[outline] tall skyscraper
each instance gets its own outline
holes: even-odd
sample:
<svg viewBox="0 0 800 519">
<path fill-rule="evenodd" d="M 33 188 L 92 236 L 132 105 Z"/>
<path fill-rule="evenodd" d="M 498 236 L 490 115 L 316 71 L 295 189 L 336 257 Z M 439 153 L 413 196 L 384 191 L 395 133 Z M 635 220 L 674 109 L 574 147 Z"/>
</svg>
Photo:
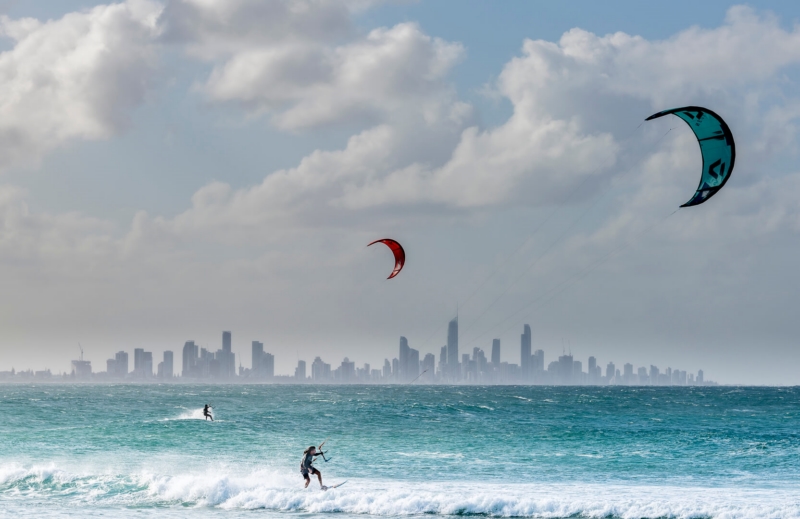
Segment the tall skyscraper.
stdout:
<svg viewBox="0 0 800 519">
<path fill-rule="evenodd" d="M 143 352 L 142 361 L 142 376 L 145 378 L 151 378 L 153 375 L 153 357 L 152 352 Z"/>
<path fill-rule="evenodd" d="M 442 346 L 440 351 L 439 370 L 441 376 L 446 379 L 448 371 L 447 354 L 447 346 Z"/>
<path fill-rule="evenodd" d="M 306 362 L 302 360 L 299 360 L 295 372 L 295 379 L 299 382 L 305 382 L 306 378 Z"/>
<path fill-rule="evenodd" d="M 698 373 L 696 379 L 696 383 L 700 385 L 702 385 L 704 382 L 704 374 L 703 370 L 698 370 Z"/>
<path fill-rule="evenodd" d="M 574 361 L 572 355 L 561 355 L 558 360 L 560 383 L 565 384 L 572 384 L 573 382 Z"/>
<path fill-rule="evenodd" d="M 174 374 L 174 356 L 172 351 L 166 350 L 163 354 L 163 373 L 162 377 L 169 379 L 173 378 Z"/>
<path fill-rule="evenodd" d="M 134 375 L 141 376 L 143 369 L 144 356 L 144 352 L 143 348 L 135 348 L 134 351 Z"/>
<path fill-rule="evenodd" d="M 192 341 L 186 341 L 183 348 L 182 355 L 182 377 L 193 377 L 198 376 L 197 369 L 198 361 L 199 347 Z"/>
<path fill-rule="evenodd" d="M 262 366 L 262 358 L 264 353 L 263 348 L 263 343 L 256 341 L 252 341 L 251 346 L 251 370 L 254 376 L 258 378 L 261 372 Z"/>
<path fill-rule="evenodd" d="M 422 372 L 425 374 L 420 378 L 421 381 L 426 382 L 433 382 L 435 378 L 435 358 L 434 354 L 427 353 L 421 363 Z"/>
<path fill-rule="evenodd" d="M 236 373 L 235 356 L 232 352 L 232 336 L 230 331 L 223 331 L 222 336 L 222 349 L 217 352 L 215 359 L 218 363 L 218 375 L 222 378 L 230 378 L 234 377 Z"/>
<path fill-rule="evenodd" d="M 118 351 L 115 356 L 116 376 L 123 378 L 128 375 L 129 368 L 128 357 L 128 353 L 124 351 Z"/>
<path fill-rule="evenodd" d="M 624 364 L 623 380 L 626 385 L 634 384 L 633 366 L 631 363 Z"/>
<path fill-rule="evenodd" d="M 491 362 L 494 367 L 499 367 L 500 363 L 500 348 L 501 346 L 500 339 L 493 339 L 492 345 L 491 356 Z"/>
<path fill-rule="evenodd" d="M 615 370 L 616 370 L 615 366 L 613 362 L 608 362 L 606 370 L 606 374 L 607 382 L 610 384 L 615 377 Z M 617 384 L 620 381 L 616 381 Z"/>
<path fill-rule="evenodd" d="M 458 318 L 457 316 L 452 320 L 450 321 L 448 326 L 447 347 L 447 356 L 449 371 L 448 375 L 451 381 L 456 381 L 460 379 L 459 353 L 458 334 Z"/>
<path fill-rule="evenodd" d="M 399 365 L 398 382 L 406 382 L 411 379 L 410 358 L 411 350 L 405 337 L 401 336 L 399 344 Z"/>
<path fill-rule="evenodd" d="M 531 365 L 531 344 L 532 340 L 531 329 L 529 325 L 525 323 L 523 334 L 521 335 L 520 366 L 522 371 L 523 377 L 527 378 L 531 376 L 532 372 Z"/>
<path fill-rule="evenodd" d="M 408 362 L 407 365 L 407 375 L 409 382 L 415 379 L 419 376 L 420 370 L 420 360 L 419 351 L 410 347 Z"/>
</svg>

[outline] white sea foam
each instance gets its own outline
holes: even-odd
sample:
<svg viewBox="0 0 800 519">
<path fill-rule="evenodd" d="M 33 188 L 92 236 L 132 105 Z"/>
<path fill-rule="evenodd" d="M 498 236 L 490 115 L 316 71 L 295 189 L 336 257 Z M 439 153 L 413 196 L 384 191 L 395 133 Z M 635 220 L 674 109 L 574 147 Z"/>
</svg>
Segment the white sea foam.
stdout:
<svg viewBox="0 0 800 519">
<path fill-rule="evenodd" d="M 142 473 L 129 475 L 72 473 L 51 465 L 27 467 L 16 464 L 0 465 L 0 506 L 5 498 L 52 502 L 56 499 L 69 499 L 84 506 L 185 507 L 211 507 L 230 510 L 263 509 L 276 512 L 343 513 L 352 515 L 405 516 L 424 514 L 441 515 L 482 515 L 499 517 L 559 518 L 576 516 L 594 518 L 656 518 L 785 519 L 800 518 L 800 491 L 793 487 L 760 489 L 625 485 L 573 484 L 489 484 L 477 482 L 454 482 L 424 483 L 354 480 L 339 489 L 321 492 L 314 481 L 309 489 L 303 489 L 300 476 L 264 471 L 241 474 L 208 472 L 171 475 Z"/>
<path fill-rule="evenodd" d="M 187 410 L 175 417 L 162 419 L 165 421 L 182 420 L 207 420 L 203 414 L 203 408 L 199 408 L 197 409 Z"/>
</svg>

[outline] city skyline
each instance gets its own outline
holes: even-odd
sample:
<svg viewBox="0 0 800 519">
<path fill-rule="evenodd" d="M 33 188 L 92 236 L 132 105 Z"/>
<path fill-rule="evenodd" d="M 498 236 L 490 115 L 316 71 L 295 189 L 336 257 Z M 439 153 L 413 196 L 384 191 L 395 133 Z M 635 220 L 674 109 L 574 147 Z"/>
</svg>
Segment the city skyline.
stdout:
<svg viewBox="0 0 800 519">
<path fill-rule="evenodd" d="M 320 356 L 315 356 L 308 374 L 306 361 L 298 359 L 293 374 L 275 374 L 275 355 L 265 350 L 263 342 L 253 340 L 251 344 L 250 368 L 245 368 L 240 357 L 238 371 L 236 367 L 236 355 L 232 350 L 232 331 L 222 331 L 221 347 L 215 351 L 198 346 L 193 339 L 186 341 L 181 352 L 181 368 L 179 372 L 174 369 L 174 351 L 163 351 L 163 359 L 153 372 L 153 353 L 140 348 L 134 349 L 134 368 L 129 371 L 128 354 L 124 351 L 117 352 L 113 358 L 106 360 L 106 372 L 94 372 L 90 360 L 84 359 L 82 346 L 80 359 L 72 360 L 72 372 L 53 375 L 50 369 L 35 371 L 0 371 L 0 381 L 38 380 L 117 381 L 162 382 L 191 381 L 283 383 L 337 383 L 408 384 L 418 382 L 422 384 L 490 384 L 555 385 L 642 385 L 675 386 L 717 384 L 705 379 L 703 369 L 698 369 L 696 374 L 668 366 L 663 372 L 655 365 L 641 366 L 634 372 L 633 364 L 626 362 L 621 368 L 609 360 L 604 371 L 594 355 L 587 358 L 587 370 L 583 371 L 583 363 L 565 350 L 545 367 L 545 353 L 543 349 L 532 350 L 532 333 L 530 325 L 524 324 L 519 343 L 519 363 L 502 361 L 502 344 L 500 339 L 492 339 L 490 357 L 480 347 L 472 347 L 472 354 L 459 352 L 459 329 L 457 316 L 447 323 L 447 343 L 441 348 L 438 363 L 433 352 L 422 355 L 418 349 L 411 348 L 406 337 L 400 336 L 398 357 L 384 359 L 383 366 L 374 368 L 368 362 L 359 367 L 346 356 L 335 369 Z"/>
<path fill-rule="evenodd" d="M 400 335 L 423 354 L 440 355 L 448 323 L 458 307 L 462 351 L 478 346 L 490 357 L 492 338 L 515 344 L 525 323 L 531 325 L 533 346 L 555 356 L 566 345 L 585 362 L 590 354 L 648 364 L 712 366 L 719 382 L 800 384 L 795 316 L 800 280 L 793 274 L 800 255 L 800 180 L 796 77 L 800 68 L 800 5 L 796 2 L 691 2 L 552 5 L 525 1 L 501 10 L 480 2 L 310 2 L 308 9 L 283 9 L 292 2 L 224 1 L 65 0 L 58 2 L 5 2 L 1 68 L 7 93 L 0 107 L 5 149 L 0 164 L 0 355 L 1 368 L 69 370 L 81 342 L 96 371 L 118 351 L 151 350 L 155 372 L 165 349 L 178 356 L 186 339 L 216 353 L 220 330 L 235 330 L 232 352 L 249 358 L 250 340 L 260 340 L 275 357 L 276 372 L 293 373 L 298 354 L 310 364 L 318 354 L 379 365 L 394 353 Z M 652 113 L 692 105 L 704 106 L 724 118 L 736 142 L 736 166 L 725 188 L 701 205 L 677 210 L 696 189 L 703 161 L 692 129 L 672 115 L 645 122 Z M 367 244 L 386 237 L 402 242 L 407 260 L 401 274 L 386 281 L 393 253 Z"/>
</svg>

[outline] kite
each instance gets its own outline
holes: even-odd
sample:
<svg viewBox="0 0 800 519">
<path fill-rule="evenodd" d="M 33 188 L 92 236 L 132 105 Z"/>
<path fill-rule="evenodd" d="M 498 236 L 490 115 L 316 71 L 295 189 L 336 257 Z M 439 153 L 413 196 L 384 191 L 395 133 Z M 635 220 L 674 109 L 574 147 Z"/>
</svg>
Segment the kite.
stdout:
<svg viewBox="0 0 800 519">
<path fill-rule="evenodd" d="M 405 262 L 405 253 L 403 248 L 397 241 L 390 239 L 379 239 L 367 245 L 370 246 L 376 243 L 382 243 L 388 246 L 393 252 L 395 260 L 395 266 L 389 277 L 386 279 L 391 279 L 399 274 L 403 267 Z"/>
<path fill-rule="evenodd" d="M 659 112 L 648 117 L 646 122 L 666 115 L 673 114 L 687 123 L 695 134 L 701 149 L 703 164 L 701 179 L 698 188 L 690 200 L 680 207 L 687 207 L 702 204 L 719 191 L 729 179 L 733 169 L 736 154 L 733 136 L 728 126 L 722 118 L 714 112 L 706 108 L 695 106 L 688 106 Z"/>
</svg>

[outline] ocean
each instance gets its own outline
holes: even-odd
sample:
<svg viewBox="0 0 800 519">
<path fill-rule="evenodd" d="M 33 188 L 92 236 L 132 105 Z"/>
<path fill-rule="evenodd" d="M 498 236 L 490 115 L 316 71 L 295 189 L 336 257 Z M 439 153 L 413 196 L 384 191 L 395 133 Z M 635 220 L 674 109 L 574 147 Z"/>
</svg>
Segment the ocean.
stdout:
<svg viewBox="0 0 800 519">
<path fill-rule="evenodd" d="M 86 517 L 322 518 L 437 516 L 651 518 L 800 518 L 800 388 L 675 387 L 367 386 L 203 385 L 8 385 L 0 385 L 0 516 L 17 518 Z M 316 461 L 327 486 L 347 480 L 344 486 L 323 493 L 315 479 L 306 490 L 298 467 L 304 449 L 324 441 L 329 462 Z M 216 422 L 203 421 L 201 408 L 207 402 L 214 407 Z"/>
</svg>

